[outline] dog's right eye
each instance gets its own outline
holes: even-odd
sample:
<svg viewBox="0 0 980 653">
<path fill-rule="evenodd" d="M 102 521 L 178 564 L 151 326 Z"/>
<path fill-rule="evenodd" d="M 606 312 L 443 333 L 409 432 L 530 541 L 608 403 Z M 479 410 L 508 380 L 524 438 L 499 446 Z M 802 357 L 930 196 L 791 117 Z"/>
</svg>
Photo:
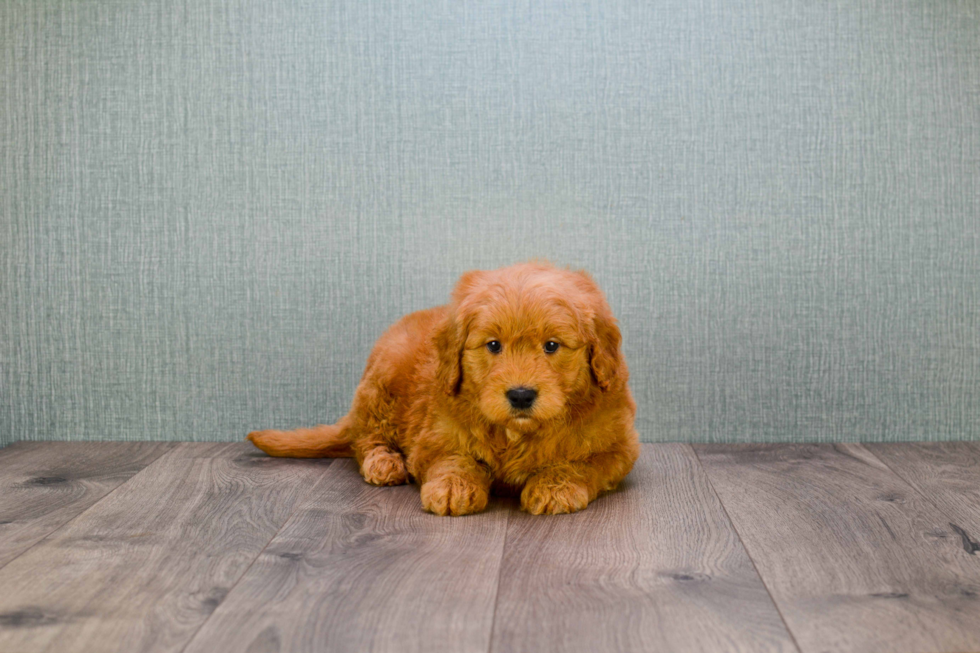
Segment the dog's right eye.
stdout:
<svg viewBox="0 0 980 653">
<path fill-rule="evenodd" d="M 501 343 L 496 340 L 492 340 L 487 343 L 486 346 L 489 351 L 494 354 L 500 353 L 501 349 Z"/>
</svg>

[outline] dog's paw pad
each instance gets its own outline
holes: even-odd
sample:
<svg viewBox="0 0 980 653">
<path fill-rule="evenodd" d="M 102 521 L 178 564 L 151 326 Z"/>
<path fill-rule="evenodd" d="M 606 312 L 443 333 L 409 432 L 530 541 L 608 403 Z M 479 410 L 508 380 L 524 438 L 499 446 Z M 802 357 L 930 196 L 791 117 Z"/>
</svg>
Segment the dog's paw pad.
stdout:
<svg viewBox="0 0 980 653">
<path fill-rule="evenodd" d="M 457 476 L 445 476 L 424 483 L 421 488 L 421 501 L 424 509 L 437 515 L 461 515 L 470 514 L 482 511 L 486 507 L 488 500 L 488 490 L 473 482 Z"/>
<path fill-rule="evenodd" d="M 547 514 L 559 514 L 572 513 L 586 508 L 589 502 L 588 492 L 585 486 L 577 482 L 567 481 L 555 484 L 531 481 L 524 489 L 521 496 L 521 508 L 534 515 Z"/>
<path fill-rule="evenodd" d="M 376 448 L 366 455 L 361 466 L 361 474 L 367 482 L 374 485 L 385 486 L 405 484 L 408 480 L 408 475 L 403 456 L 399 453 L 380 448 Z"/>
</svg>

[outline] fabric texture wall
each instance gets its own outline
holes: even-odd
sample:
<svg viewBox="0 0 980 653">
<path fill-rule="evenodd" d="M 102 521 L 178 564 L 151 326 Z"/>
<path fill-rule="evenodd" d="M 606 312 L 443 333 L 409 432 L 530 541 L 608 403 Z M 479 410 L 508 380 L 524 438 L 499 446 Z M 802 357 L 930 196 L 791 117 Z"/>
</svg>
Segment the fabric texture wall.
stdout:
<svg viewBox="0 0 980 653">
<path fill-rule="evenodd" d="M 818 3 L 784 0 L 626 2 L 233 0 L 11 0 L 0 5 L 0 443 L 23 439 L 236 440 L 252 429 L 333 421 L 345 412 L 373 341 L 401 314 L 444 302 L 457 275 L 537 256 L 594 272 L 621 321 L 642 437 L 648 441 L 779 441 L 968 439 L 980 437 L 980 8 L 976 1 Z"/>
</svg>

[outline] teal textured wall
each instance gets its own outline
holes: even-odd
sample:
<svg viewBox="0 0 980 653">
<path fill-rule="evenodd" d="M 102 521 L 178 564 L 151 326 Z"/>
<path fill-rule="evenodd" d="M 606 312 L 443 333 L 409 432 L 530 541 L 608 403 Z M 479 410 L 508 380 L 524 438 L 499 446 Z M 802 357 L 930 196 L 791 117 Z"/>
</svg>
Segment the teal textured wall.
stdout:
<svg viewBox="0 0 980 653">
<path fill-rule="evenodd" d="M 237 439 L 253 428 L 333 421 L 345 411 L 372 343 L 388 324 L 405 312 L 444 302 L 457 274 L 537 256 L 593 271 L 621 320 L 644 439 L 710 441 L 953 439 L 980 438 L 980 5 L 975 2 L 812 3 L 781 0 L 631 2 L 228 0 L 10 1 L 0 6 L 0 445 L 19 439 Z"/>
</svg>

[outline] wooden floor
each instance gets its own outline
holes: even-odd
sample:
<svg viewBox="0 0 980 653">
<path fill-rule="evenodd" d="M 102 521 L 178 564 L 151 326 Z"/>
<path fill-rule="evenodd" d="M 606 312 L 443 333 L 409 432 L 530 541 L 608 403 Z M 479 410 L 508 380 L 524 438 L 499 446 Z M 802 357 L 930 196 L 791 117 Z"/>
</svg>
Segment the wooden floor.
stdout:
<svg viewBox="0 0 980 653">
<path fill-rule="evenodd" d="M 190 652 L 343 651 L 861 651 L 980 651 L 980 443 L 844 445 L 644 445 L 642 457 L 621 489 L 575 515 L 536 517 L 522 513 L 512 500 L 494 500 L 485 514 L 443 519 L 422 512 L 417 487 L 375 488 L 362 482 L 351 460 L 272 460 L 245 444 L 135 443 L 19 443 L 0 450 L 0 651 L 183 651 Z"/>
</svg>

